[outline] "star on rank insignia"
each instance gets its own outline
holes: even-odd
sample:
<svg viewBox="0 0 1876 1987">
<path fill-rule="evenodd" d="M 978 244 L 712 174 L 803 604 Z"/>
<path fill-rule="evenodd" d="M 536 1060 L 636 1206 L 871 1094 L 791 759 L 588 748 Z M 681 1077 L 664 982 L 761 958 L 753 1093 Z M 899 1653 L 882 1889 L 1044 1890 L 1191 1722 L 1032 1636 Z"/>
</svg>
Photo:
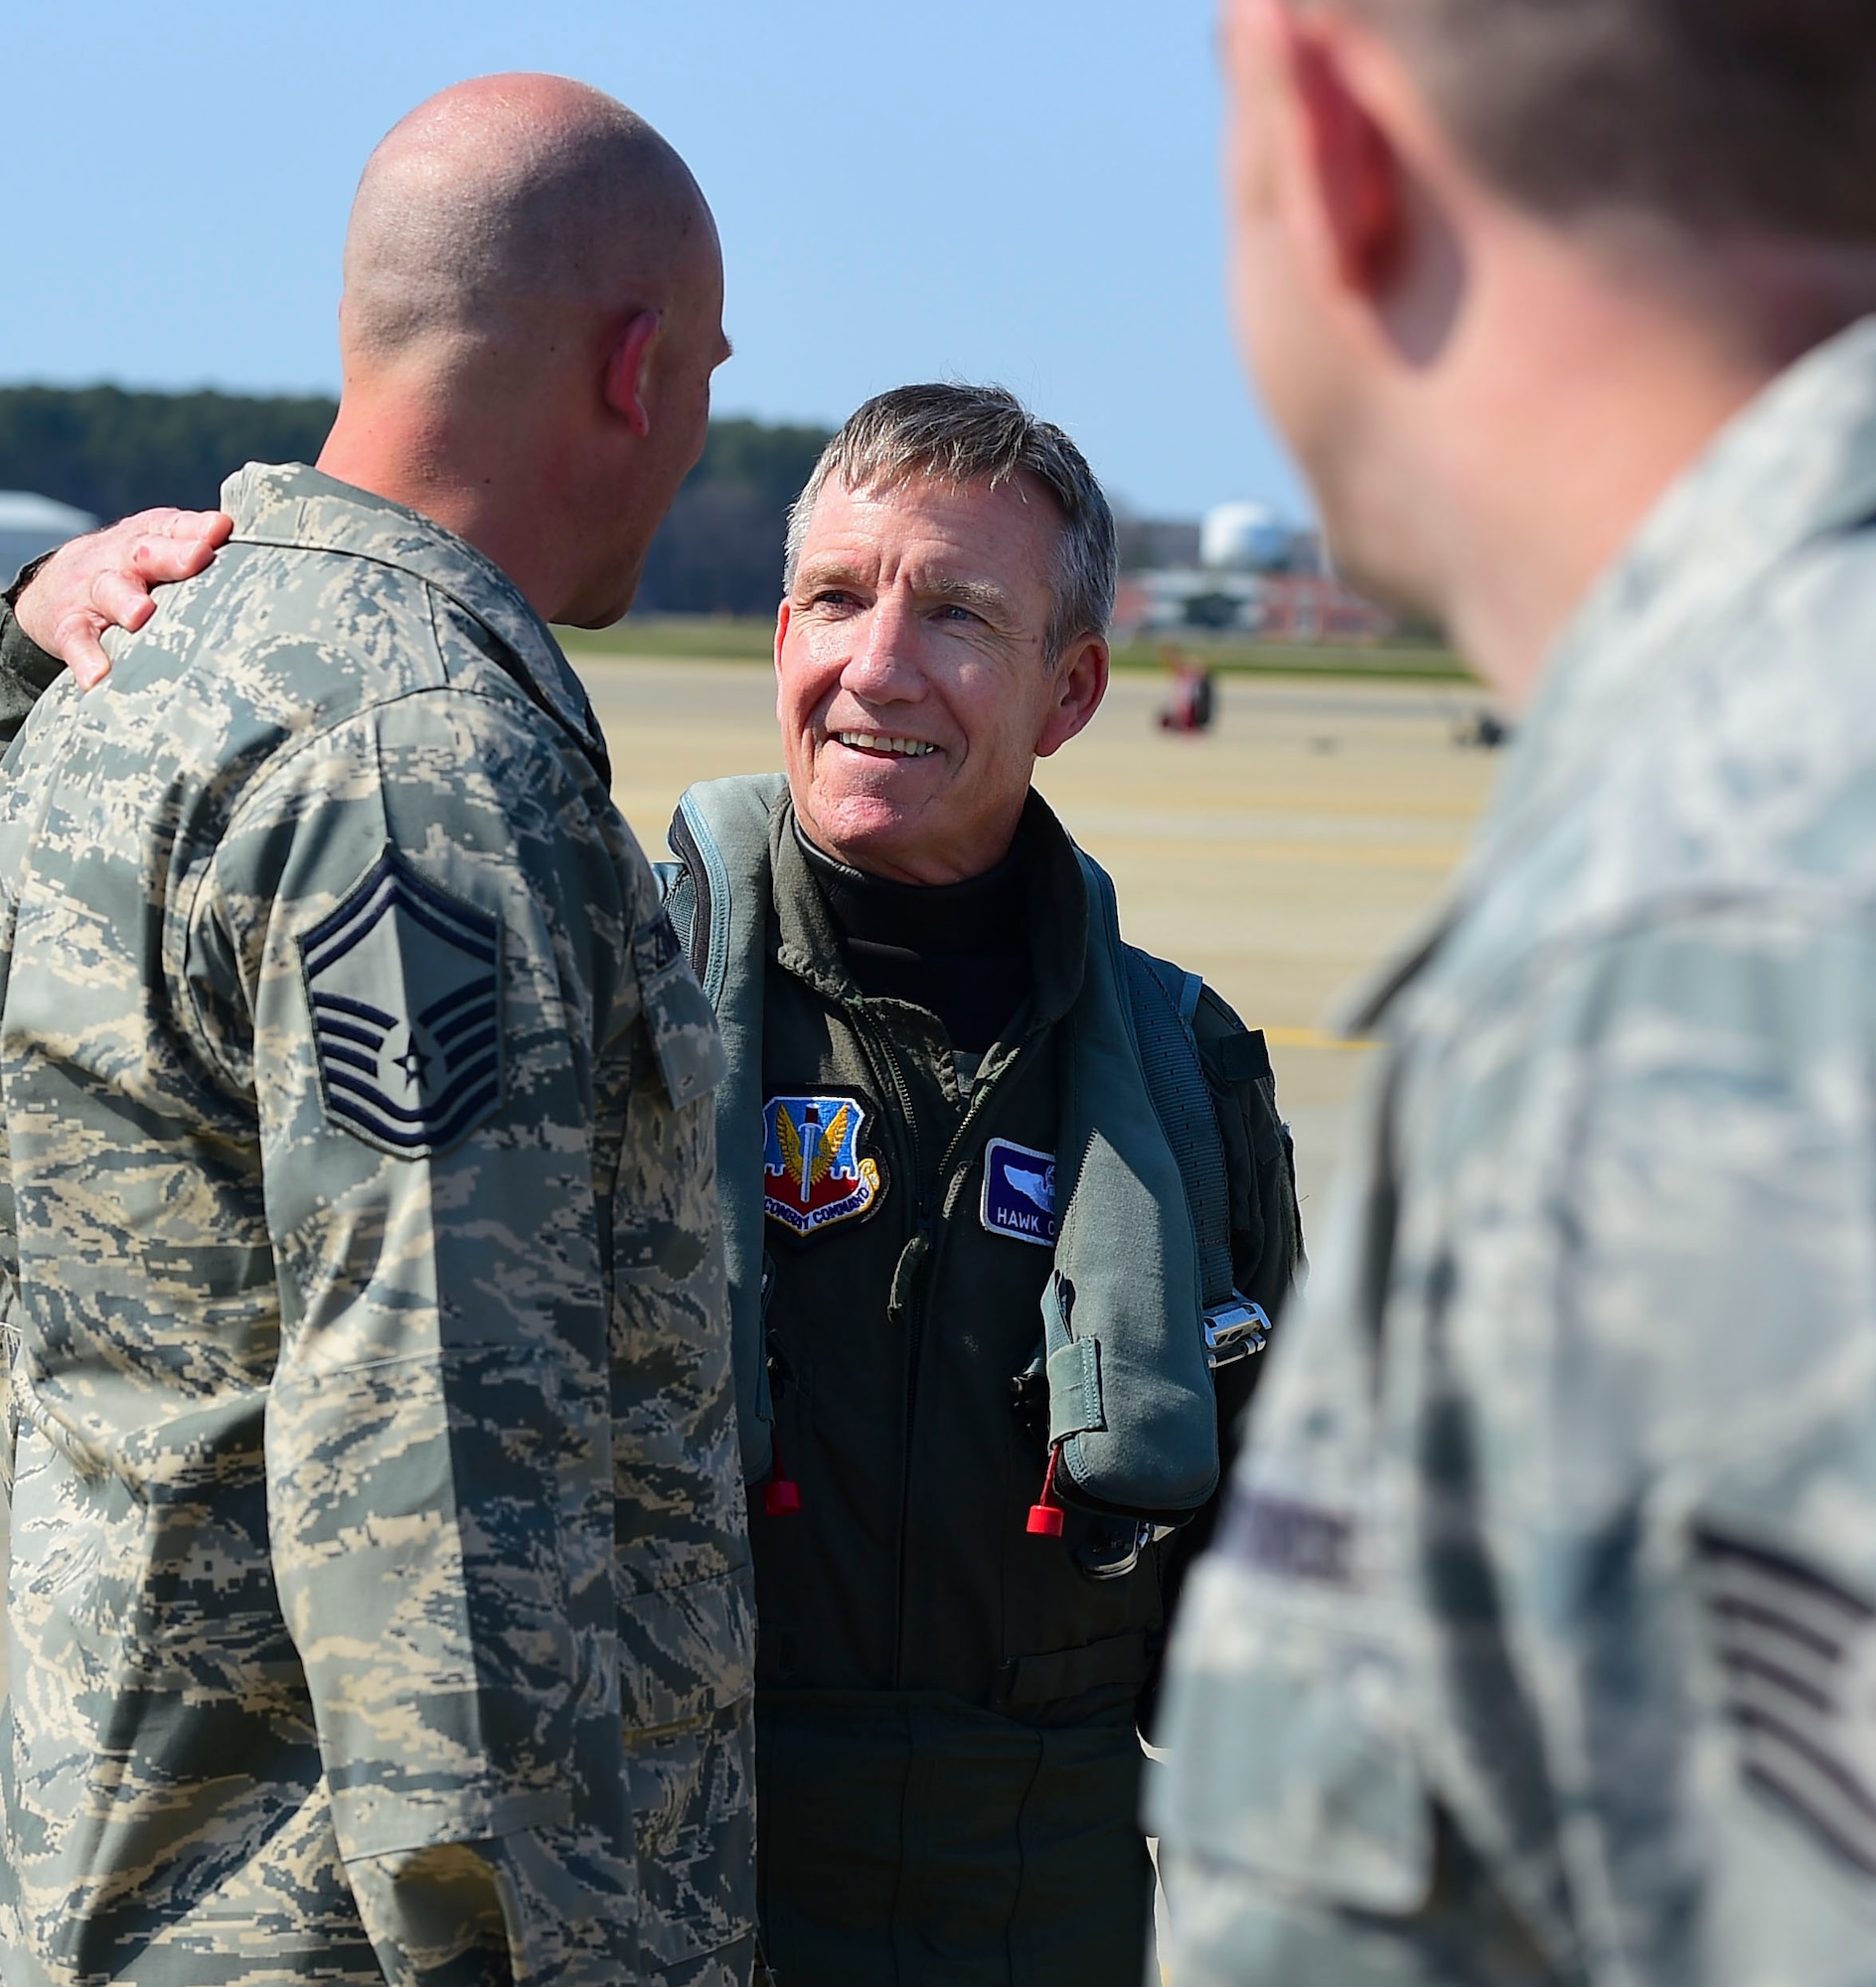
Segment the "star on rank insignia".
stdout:
<svg viewBox="0 0 1876 1987">
<path fill-rule="evenodd" d="M 459 1143 L 494 1111 L 503 1093 L 500 919 L 440 889 L 389 847 L 333 913 L 299 940 L 322 1097 L 328 1119 L 372 1146 L 400 1158 L 432 1157 Z"/>
<path fill-rule="evenodd" d="M 870 1115 L 867 1107 L 855 1096 L 783 1096 L 770 1097 L 764 1105 L 764 1205 L 767 1216 L 802 1238 L 865 1216 L 879 1203 L 884 1185 L 878 1160 L 861 1152 L 861 1139 Z"/>
</svg>

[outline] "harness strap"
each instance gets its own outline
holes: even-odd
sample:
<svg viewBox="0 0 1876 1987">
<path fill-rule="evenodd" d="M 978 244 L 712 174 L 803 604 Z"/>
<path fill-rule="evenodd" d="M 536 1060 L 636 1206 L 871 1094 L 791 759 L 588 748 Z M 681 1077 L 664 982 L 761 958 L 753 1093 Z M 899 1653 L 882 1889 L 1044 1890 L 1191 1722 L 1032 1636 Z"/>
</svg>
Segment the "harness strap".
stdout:
<svg viewBox="0 0 1876 1987">
<path fill-rule="evenodd" d="M 1233 1292 L 1224 1145 L 1191 1024 L 1202 989 L 1198 979 L 1122 944 L 1111 879 L 1083 853 L 1090 922 L 1083 988 L 1068 1022 L 1057 1151 L 1066 1188 L 1043 1318 L 1050 1419 L 1064 1480 L 1096 1508 L 1174 1520 L 1200 1506 L 1216 1483 L 1218 1458 L 1213 1367 L 1262 1347 L 1263 1314 Z M 764 1481 L 774 1461 L 760 1292 L 762 1012 L 771 830 L 784 783 L 772 775 L 706 783 L 686 793 L 670 836 L 679 862 L 660 868 L 671 915 L 721 1028 L 730 1072 L 717 1092 L 718 1170 L 745 1480 Z"/>
<path fill-rule="evenodd" d="M 1198 1251 L 1202 1303 L 1207 1311 L 1225 1304 L 1235 1296 L 1225 1153 L 1191 1024 L 1203 984 L 1199 977 L 1128 945 L 1125 951 L 1130 1001 L 1146 1085 L 1175 1160 L 1191 1214 Z"/>
<path fill-rule="evenodd" d="M 746 1482 L 761 1482 L 771 1474 L 773 1413 L 762 1319 L 760 1265 L 763 1250 L 761 1050 L 764 962 L 761 936 L 768 913 L 769 831 L 772 811 L 785 787 L 780 774 L 709 782 L 686 792 L 668 836 L 678 862 L 659 866 L 670 916 L 722 1032 L 729 1073 L 716 1094 L 718 1184 L 729 1295 L 738 1430 Z"/>
<path fill-rule="evenodd" d="M 1203 985 L 1201 977 L 1131 946 L 1125 947 L 1130 1000 L 1146 1083 L 1178 1167 L 1193 1222 L 1198 1251 L 1203 1304 L 1208 1311 L 1227 1303 L 1235 1293 L 1225 1153 L 1191 1024 Z M 701 982 L 708 987 L 713 972 L 720 993 L 721 961 L 711 956 L 709 920 L 699 929 L 700 893 L 691 862 L 656 863 L 669 913 Z M 693 843 L 692 862 L 704 859 Z"/>
</svg>

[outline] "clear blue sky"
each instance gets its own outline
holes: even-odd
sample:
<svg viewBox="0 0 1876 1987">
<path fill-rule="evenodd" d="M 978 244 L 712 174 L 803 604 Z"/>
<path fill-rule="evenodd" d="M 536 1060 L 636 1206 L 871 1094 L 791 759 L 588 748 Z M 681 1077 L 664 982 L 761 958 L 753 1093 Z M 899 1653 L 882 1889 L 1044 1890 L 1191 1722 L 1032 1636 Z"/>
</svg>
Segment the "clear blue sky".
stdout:
<svg viewBox="0 0 1876 1987">
<path fill-rule="evenodd" d="M 361 0 L 157 8 L 111 0 L 10 7 L 0 52 L 7 79 L 10 306 L 0 313 L 0 381 L 331 391 L 338 383 L 334 324 L 344 218 L 362 160 L 385 129 L 422 96 L 462 76 L 522 67 L 571 74 L 616 93 L 653 121 L 686 155 L 715 209 L 724 241 L 734 359 L 719 376 L 718 412 L 834 422 L 873 390 L 916 377 L 1001 380 L 1076 434 L 1115 496 L 1152 515 L 1188 516 L 1234 496 L 1305 510 L 1299 484 L 1243 384 L 1226 324 L 1216 153 L 1219 106 L 1211 0 L 959 0 L 918 8 L 887 0 Z"/>
</svg>

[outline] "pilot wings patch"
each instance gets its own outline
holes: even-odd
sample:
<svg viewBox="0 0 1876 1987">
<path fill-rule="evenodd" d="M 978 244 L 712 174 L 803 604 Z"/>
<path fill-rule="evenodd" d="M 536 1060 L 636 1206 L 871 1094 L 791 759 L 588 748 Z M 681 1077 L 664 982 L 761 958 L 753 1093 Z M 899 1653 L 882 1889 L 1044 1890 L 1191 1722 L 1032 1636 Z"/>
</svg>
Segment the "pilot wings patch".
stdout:
<svg viewBox="0 0 1876 1987">
<path fill-rule="evenodd" d="M 877 1160 L 861 1152 L 861 1139 L 869 1117 L 869 1108 L 855 1096 L 773 1096 L 763 1105 L 765 1214 L 799 1236 L 808 1236 L 870 1213 L 883 1195 L 883 1181 Z"/>
<path fill-rule="evenodd" d="M 333 913 L 299 940 L 322 1096 L 327 1117 L 352 1135 L 394 1157 L 413 1159 L 447 1151 L 487 1119 L 502 1099 L 504 1078 L 501 976 L 502 936 L 499 918 L 440 889 L 389 847 Z"/>
</svg>

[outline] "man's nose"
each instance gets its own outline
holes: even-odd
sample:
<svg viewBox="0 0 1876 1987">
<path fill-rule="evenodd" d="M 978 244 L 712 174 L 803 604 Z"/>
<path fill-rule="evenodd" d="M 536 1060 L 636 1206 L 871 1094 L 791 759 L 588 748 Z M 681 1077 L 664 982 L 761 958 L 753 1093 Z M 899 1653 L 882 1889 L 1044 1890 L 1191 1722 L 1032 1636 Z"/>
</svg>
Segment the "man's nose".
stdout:
<svg viewBox="0 0 1876 1987">
<path fill-rule="evenodd" d="M 921 679 L 917 663 L 920 623 L 910 604 L 887 594 L 876 600 L 868 613 L 843 675 L 845 686 L 876 699 L 882 696 L 904 697 L 915 694 Z"/>
</svg>

